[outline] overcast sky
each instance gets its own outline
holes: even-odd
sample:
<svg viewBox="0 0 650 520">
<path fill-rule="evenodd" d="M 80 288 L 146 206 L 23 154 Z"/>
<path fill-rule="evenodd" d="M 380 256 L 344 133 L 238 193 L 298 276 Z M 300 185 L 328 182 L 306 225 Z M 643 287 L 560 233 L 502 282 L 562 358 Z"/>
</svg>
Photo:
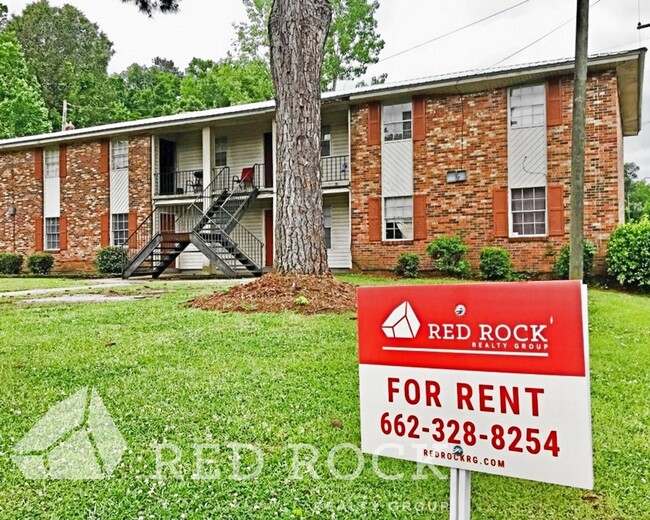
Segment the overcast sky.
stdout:
<svg viewBox="0 0 650 520">
<path fill-rule="evenodd" d="M 571 0 L 380 0 L 380 7 L 377 14 L 379 32 L 386 42 L 380 62 L 369 69 L 369 77 L 387 72 L 389 82 L 458 71 L 491 67 L 512 54 L 521 51 L 499 64 L 509 65 L 574 56 L 575 20 L 570 21 L 545 38 L 525 49 L 531 43 L 575 16 L 576 2 Z M 90 20 L 98 24 L 114 44 L 115 54 L 109 66 L 110 72 L 120 72 L 133 62 L 149 65 L 154 57 L 159 56 L 173 60 L 182 70 L 193 57 L 217 60 L 226 56 L 234 36 L 233 22 L 244 21 L 245 13 L 241 0 L 180 0 L 181 12 L 175 15 L 156 15 L 152 20 L 138 13 L 135 6 L 116 0 L 50 0 L 51 5 L 71 4 L 83 11 Z M 650 23 L 650 0 L 591 0 L 589 50 L 590 54 L 648 46 L 650 28 L 640 31 L 635 28 L 640 16 L 641 23 Z M 625 139 L 625 160 L 635 162 L 641 166 L 641 177 L 650 177 L 650 82 L 644 80 L 643 129 L 639 136 Z M 513 6 L 517 7 L 434 42 L 425 43 L 449 32 Z M 7 5 L 11 14 L 20 13 L 29 0 L 0 0 Z"/>
</svg>

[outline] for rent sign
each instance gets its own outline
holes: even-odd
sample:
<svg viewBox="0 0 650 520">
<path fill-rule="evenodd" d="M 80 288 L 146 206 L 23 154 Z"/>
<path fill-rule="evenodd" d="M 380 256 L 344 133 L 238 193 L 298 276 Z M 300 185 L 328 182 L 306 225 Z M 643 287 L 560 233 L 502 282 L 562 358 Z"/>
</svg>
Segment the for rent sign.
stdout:
<svg viewBox="0 0 650 520">
<path fill-rule="evenodd" d="M 369 453 L 468 470 L 485 472 L 591 489 L 593 480 L 588 354 L 586 289 L 579 281 L 362 288 L 358 289 L 358 311 L 362 450 Z"/>
</svg>

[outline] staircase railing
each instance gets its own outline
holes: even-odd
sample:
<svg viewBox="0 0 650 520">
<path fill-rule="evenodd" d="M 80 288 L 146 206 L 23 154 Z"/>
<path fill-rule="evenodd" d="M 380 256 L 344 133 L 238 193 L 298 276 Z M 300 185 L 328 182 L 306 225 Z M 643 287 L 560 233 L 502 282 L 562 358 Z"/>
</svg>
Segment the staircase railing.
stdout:
<svg viewBox="0 0 650 520">
<path fill-rule="evenodd" d="M 179 213 L 174 213 L 175 216 L 173 226 L 168 223 L 161 223 L 158 216 L 162 213 L 170 213 L 170 209 L 158 207 L 157 205 L 120 246 L 124 249 L 126 253 L 123 265 L 123 270 L 132 262 L 147 244 L 153 239 L 157 232 L 164 231 L 176 233 L 189 233 L 198 219 L 203 213 L 203 202 L 207 199 L 207 204 L 211 204 L 218 180 L 223 177 L 229 178 L 229 167 L 217 168 L 213 173 L 211 182 L 188 206 L 184 206 Z M 161 230 L 160 225 L 170 226 L 169 228 Z"/>
</svg>

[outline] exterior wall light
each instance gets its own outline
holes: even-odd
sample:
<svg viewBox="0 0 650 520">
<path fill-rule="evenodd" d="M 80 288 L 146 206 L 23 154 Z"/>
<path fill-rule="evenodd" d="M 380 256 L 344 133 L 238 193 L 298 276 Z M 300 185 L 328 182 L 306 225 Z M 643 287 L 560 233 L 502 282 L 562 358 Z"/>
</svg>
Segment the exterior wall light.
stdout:
<svg viewBox="0 0 650 520">
<path fill-rule="evenodd" d="M 446 174 L 446 179 L 447 183 L 463 182 L 467 180 L 467 174 L 466 170 L 460 169 L 462 170 L 448 170 Z"/>
<path fill-rule="evenodd" d="M 7 210 L 7 215 L 10 216 L 14 216 L 16 213 L 16 208 L 12 206 L 9 206 Z"/>
</svg>

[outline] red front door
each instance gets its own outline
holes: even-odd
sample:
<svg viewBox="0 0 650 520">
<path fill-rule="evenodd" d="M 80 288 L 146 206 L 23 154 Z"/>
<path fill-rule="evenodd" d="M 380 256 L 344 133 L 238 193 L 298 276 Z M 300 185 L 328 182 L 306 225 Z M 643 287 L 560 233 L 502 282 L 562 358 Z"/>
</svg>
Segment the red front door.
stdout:
<svg viewBox="0 0 650 520">
<path fill-rule="evenodd" d="M 265 247 L 265 266 L 269 267 L 273 265 L 274 247 L 273 210 L 264 210 L 264 225 Z"/>
</svg>

